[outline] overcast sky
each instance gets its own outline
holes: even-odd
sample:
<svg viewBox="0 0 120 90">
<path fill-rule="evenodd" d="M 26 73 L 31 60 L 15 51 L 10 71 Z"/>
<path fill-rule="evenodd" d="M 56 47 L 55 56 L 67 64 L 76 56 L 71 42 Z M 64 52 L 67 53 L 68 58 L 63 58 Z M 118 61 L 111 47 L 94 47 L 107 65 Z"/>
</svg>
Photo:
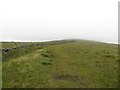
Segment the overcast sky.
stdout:
<svg viewBox="0 0 120 90">
<path fill-rule="evenodd" d="M 12 41 L 16 40 L 23 41 L 42 41 L 46 40 L 65 39 L 70 39 L 74 38 L 81 39 L 87 39 L 100 41 L 111 42 L 116 42 L 117 44 L 118 38 L 118 1 L 120 0 L 1 0 L 0 3 L 0 31 L 1 35 L 0 40 L 5 41 L 3 40 L 8 40 Z"/>
</svg>

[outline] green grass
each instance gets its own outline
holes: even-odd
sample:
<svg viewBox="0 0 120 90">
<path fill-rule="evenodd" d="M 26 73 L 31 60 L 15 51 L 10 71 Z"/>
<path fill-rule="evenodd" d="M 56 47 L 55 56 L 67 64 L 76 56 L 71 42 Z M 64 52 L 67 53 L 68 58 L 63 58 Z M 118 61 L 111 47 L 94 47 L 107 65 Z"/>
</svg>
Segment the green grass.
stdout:
<svg viewBox="0 0 120 90">
<path fill-rule="evenodd" d="M 11 48 L 24 45 L 29 45 L 33 43 L 31 42 L 3 42 L 2 44 L 2 48 Z"/>
<path fill-rule="evenodd" d="M 2 89 L 2 63 L 0 59 L 0 89 Z M 1 56 L 0 58 L 1 60 Z M 0 52 L 0 54 L 1 54 L 1 53 Z"/>
<path fill-rule="evenodd" d="M 3 54 L 3 75 L 2 73 L 3 81 L 3 88 L 113 88 L 118 86 L 118 49 L 117 45 L 111 44 L 100 43 L 98 42 L 86 41 L 80 40 L 82 41 L 76 40 L 78 41 L 70 42 L 71 41 L 65 42 L 66 41 L 51 42 L 43 43 L 42 46 L 34 46 L 22 49 L 21 48 L 13 51 L 11 51 L 7 54 Z M 4 48 L 4 43 L 3 46 Z"/>
</svg>

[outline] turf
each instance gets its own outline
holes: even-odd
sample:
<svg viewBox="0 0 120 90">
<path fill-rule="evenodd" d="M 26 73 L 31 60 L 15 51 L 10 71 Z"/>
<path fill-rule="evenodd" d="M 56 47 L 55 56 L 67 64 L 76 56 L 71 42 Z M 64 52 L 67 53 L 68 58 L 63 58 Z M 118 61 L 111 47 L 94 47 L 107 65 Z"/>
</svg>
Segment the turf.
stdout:
<svg viewBox="0 0 120 90">
<path fill-rule="evenodd" d="M 67 41 L 47 42 L 40 45 L 30 47 L 26 48 L 22 48 L 8 52 L 7 54 L 3 54 L 3 59 L 2 63 L 3 67 L 2 66 L 3 71 L 2 75 L 3 81 L 3 88 L 113 88 L 118 87 L 118 45 L 113 44 L 109 44 L 97 42 L 80 40 L 71 41 Z M 3 47 L 8 47 L 7 44 L 11 44 L 7 42 L 6 46 L 3 43 Z"/>
</svg>

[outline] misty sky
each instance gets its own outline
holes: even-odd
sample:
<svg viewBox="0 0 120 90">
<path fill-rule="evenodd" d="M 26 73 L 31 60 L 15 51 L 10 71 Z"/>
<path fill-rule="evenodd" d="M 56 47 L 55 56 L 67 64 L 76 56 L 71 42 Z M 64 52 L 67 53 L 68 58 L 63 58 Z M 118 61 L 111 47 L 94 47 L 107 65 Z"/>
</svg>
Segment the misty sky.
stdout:
<svg viewBox="0 0 120 90">
<path fill-rule="evenodd" d="M 23 41 L 42 41 L 46 40 L 65 39 L 70 39 L 74 38 L 79 39 L 87 39 L 100 41 L 113 42 L 118 42 L 118 1 L 120 0 L 1 0 L 0 3 L 0 34 L 1 32 L 0 40 L 5 41 L 3 40 L 8 40 L 12 41 L 16 40 Z"/>
</svg>

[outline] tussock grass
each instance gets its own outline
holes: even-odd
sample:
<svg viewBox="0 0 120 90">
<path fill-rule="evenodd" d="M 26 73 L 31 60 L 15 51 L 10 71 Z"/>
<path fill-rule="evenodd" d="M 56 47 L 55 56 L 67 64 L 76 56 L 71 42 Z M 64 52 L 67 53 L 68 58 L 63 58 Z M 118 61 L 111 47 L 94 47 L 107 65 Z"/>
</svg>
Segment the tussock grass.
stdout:
<svg viewBox="0 0 120 90">
<path fill-rule="evenodd" d="M 3 54 L 3 87 L 6 88 L 114 88 L 118 86 L 118 49 L 117 45 L 108 44 L 89 41 L 81 41 L 78 40 L 74 41 L 66 42 L 68 41 L 61 42 L 63 41 L 51 42 L 53 43 L 49 42 L 45 43 L 45 46 L 42 42 L 42 46 L 33 46 L 29 48 L 20 49 L 13 51 L 12 51 L 7 54 Z"/>
</svg>

